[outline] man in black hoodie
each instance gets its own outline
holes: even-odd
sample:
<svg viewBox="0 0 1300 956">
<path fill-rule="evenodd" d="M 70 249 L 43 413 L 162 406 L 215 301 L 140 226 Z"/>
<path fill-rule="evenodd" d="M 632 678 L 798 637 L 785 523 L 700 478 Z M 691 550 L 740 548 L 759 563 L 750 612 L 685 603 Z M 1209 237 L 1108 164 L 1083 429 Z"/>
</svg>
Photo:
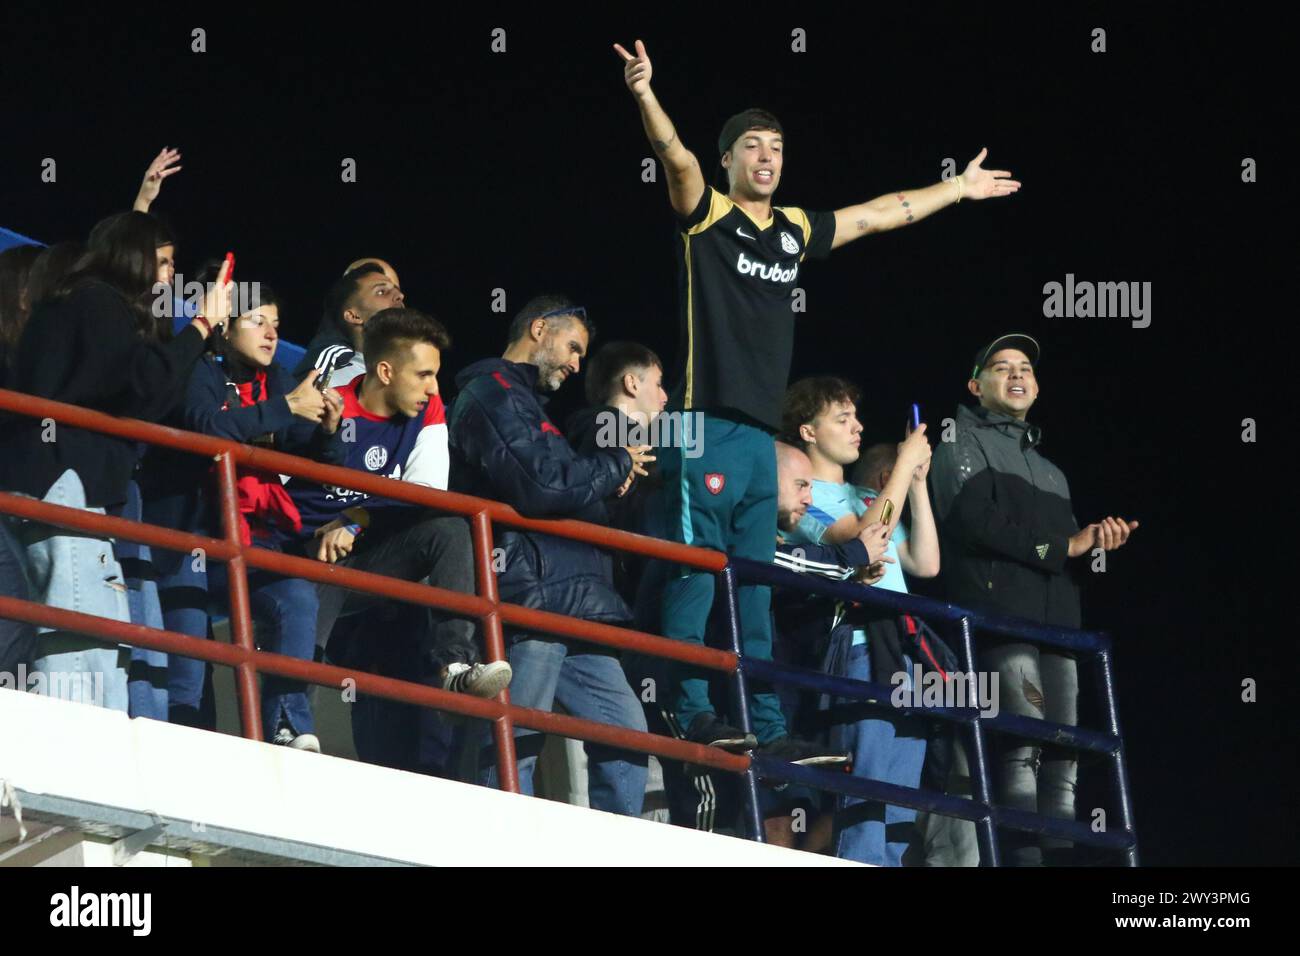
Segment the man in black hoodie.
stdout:
<svg viewBox="0 0 1300 956">
<path fill-rule="evenodd" d="M 934 452 L 930 477 L 940 534 L 944 597 L 958 605 L 1067 628 L 1081 627 L 1079 589 L 1071 573 L 1070 560 L 1122 546 L 1138 523 L 1110 517 L 1081 528 L 1073 515 L 1068 484 L 1062 471 L 1040 453 L 1041 429 L 1025 420 L 1039 392 L 1036 373 L 1040 352 L 1038 343 L 1026 334 L 1001 335 L 977 353 L 967 389 L 980 405 L 957 410 L 955 441 L 941 442 Z M 1003 711 L 1068 725 L 1077 724 L 1078 664 L 1069 653 L 1025 643 L 1002 640 L 982 643 L 980 665 L 998 669 Z M 999 804 L 1073 820 L 1077 764 L 1074 753 L 1007 738 L 998 756 L 995 783 Z M 1041 865 L 1044 853 L 1028 836 L 1009 830 L 1011 857 L 1019 865 Z M 1043 841 L 1043 849 L 1056 852 L 1066 847 L 1058 841 Z"/>
<path fill-rule="evenodd" d="M 306 353 L 294 370 L 294 377 L 302 380 L 313 367 L 323 376 L 333 370 L 333 374 L 326 384 L 335 386 L 345 384 L 366 371 L 365 359 L 362 352 L 363 330 L 370 317 L 384 309 L 400 307 L 405 299 L 392 268 L 381 260 L 364 259 L 353 264 L 345 274 L 335 282 L 327 294 L 320 326 L 306 348 Z"/>
<path fill-rule="evenodd" d="M 608 522 L 604 502 L 650 459 L 646 446 L 601 449 L 586 457 L 576 453 L 544 412 L 545 397 L 578 372 L 591 338 L 585 311 L 563 296 L 539 296 L 529 302 L 511 323 L 504 357 L 476 362 L 456 376 L 460 392 L 450 414 L 451 490 L 504 501 L 529 518 L 570 518 L 602 524 Z M 556 700 L 575 717 L 645 731 L 642 709 L 614 654 L 600 647 L 539 634 L 507 633 L 514 678 L 510 693 L 513 704 L 549 711 Z M 609 555 L 593 545 L 534 532 L 505 531 L 497 538 L 505 554 L 505 568 L 498 576 L 500 600 L 563 615 L 626 626 L 632 614 L 614 588 Z M 588 743 L 591 807 L 633 816 L 641 813 L 646 781 L 647 758 Z M 516 730 L 522 791 L 532 794 L 532 775 L 543 737 L 533 730 Z M 495 770 L 482 774 L 483 783 L 494 784 Z"/>
</svg>

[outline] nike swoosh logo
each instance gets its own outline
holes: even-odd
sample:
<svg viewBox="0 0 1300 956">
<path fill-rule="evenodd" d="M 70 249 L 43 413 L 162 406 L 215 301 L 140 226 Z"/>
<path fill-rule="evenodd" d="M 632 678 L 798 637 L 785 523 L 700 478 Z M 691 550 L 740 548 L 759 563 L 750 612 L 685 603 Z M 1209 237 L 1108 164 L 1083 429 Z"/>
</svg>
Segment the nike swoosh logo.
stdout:
<svg viewBox="0 0 1300 956">
<path fill-rule="evenodd" d="M 741 236 L 748 239 L 756 240 L 756 237 L 750 235 L 743 232 L 741 228 L 737 227 L 736 229 L 736 233 Z"/>
</svg>

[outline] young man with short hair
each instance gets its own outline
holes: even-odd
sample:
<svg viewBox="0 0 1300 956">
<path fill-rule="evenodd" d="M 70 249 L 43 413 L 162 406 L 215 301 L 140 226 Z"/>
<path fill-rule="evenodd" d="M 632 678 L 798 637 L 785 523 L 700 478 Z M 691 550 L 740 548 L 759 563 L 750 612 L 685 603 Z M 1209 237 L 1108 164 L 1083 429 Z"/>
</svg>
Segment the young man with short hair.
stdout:
<svg viewBox="0 0 1300 956">
<path fill-rule="evenodd" d="M 811 506 L 785 540 L 797 545 L 838 545 L 857 536 L 876 521 L 885 501 L 881 496 L 869 505 L 845 479 L 844 468 L 858 459 L 862 427 L 856 416 L 857 388 L 843 379 L 825 376 L 801 379 L 787 390 L 782 427 L 793 443 L 807 454 L 812 470 Z M 889 548 L 907 572 L 929 577 L 938 572 L 938 551 L 925 483 L 930 451 L 923 426 L 911 432 L 899 448 L 899 460 L 884 488 L 896 503 L 886 531 L 893 532 Z M 836 725 L 832 732 L 833 741 L 854 753 L 854 774 L 914 788 L 919 785 L 925 750 L 925 727 L 915 718 L 879 716 Z M 906 835 L 916 817 L 916 810 L 841 796 L 838 802 L 835 843 L 837 856 L 880 865 L 900 865 L 909 842 Z M 888 684 L 897 674 L 885 661 L 899 660 L 901 673 L 910 677 L 913 661 L 892 613 L 858 612 L 858 625 L 846 635 L 832 623 L 829 628 L 840 641 L 847 635 L 849 647 L 834 649 L 828 657 L 837 676 Z M 891 557 L 877 586 L 907 592 L 902 573 Z M 905 500 L 913 506 L 918 533 L 913 539 L 897 537 Z"/>
<path fill-rule="evenodd" d="M 792 360 L 795 316 L 791 302 L 804 258 L 821 258 L 851 240 L 910 224 L 964 198 L 979 199 L 1010 195 L 1020 187 L 1006 171 L 981 169 L 984 150 L 954 179 L 911 192 L 890 194 L 831 213 L 772 205 L 782 172 L 785 144 L 781 123 L 769 112 L 752 109 L 735 115 L 725 123 L 717 145 L 728 180 L 727 193 L 708 187 L 697 157 L 685 147 L 650 87 L 652 68 L 643 43 L 637 40 L 635 56 L 616 43 L 613 48 L 625 63 L 624 80 L 638 105 L 646 134 L 665 168 L 670 204 L 678 220 L 679 297 L 683 335 L 680 373 L 670 398 L 673 409 L 703 411 L 702 434 L 691 436 L 704 453 L 686 459 L 678 448 L 664 448 L 660 463 L 665 489 L 665 527 L 672 539 L 759 561 L 770 560 L 771 531 L 776 517 L 776 468 L 773 435 L 780 428 L 781 404 Z M 685 570 L 671 580 L 663 595 L 663 633 L 693 643 L 702 643 L 713 598 L 713 577 Z M 684 680 L 674 705 L 688 739 L 735 749 L 736 729 L 721 723 L 709 698 L 705 679 Z M 771 659 L 770 589 L 742 585 L 739 597 L 745 655 Z M 764 746 L 785 736 L 786 728 L 774 694 L 759 692 L 751 709 L 758 742 Z"/>
<path fill-rule="evenodd" d="M 586 455 L 577 454 L 545 412 L 546 399 L 580 370 L 593 329 L 584 309 L 565 296 L 547 295 L 529 300 L 510 324 L 504 356 L 473 363 L 456 377 L 460 392 L 451 412 L 452 487 L 457 491 L 502 501 L 529 518 L 570 518 L 602 524 L 608 522 L 603 503 L 633 474 L 644 476 L 649 446 L 603 448 Z M 600 646 L 511 629 L 507 634 L 510 660 L 516 673 L 511 695 L 515 705 L 550 711 L 557 700 L 572 716 L 641 731 L 647 729 L 640 702 L 629 686 L 616 653 Z M 505 553 L 505 569 L 497 575 L 500 600 L 573 617 L 625 626 L 632 614 L 613 586 L 610 556 L 595 545 L 535 532 L 501 529 L 496 540 Z M 647 758 L 588 742 L 590 805 L 595 808 L 632 816 L 640 815 L 645 790 Z M 544 737 L 535 731 L 517 727 L 518 768 L 522 791 L 533 793 L 533 772 Z M 495 767 L 481 772 L 482 783 L 495 786 Z"/>
<path fill-rule="evenodd" d="M 1081 528 L 1074 515 L 1065 474 L 1041 453 L 1042 431 L 1026 419 L 1038 396 L 1039 344 L 1030 335 L 1002 335 L 977 352 L 966 388 L 979 404 L 957 410 L 955 441 L 940 443 L 931 476 L 942 544 L 945 597 L 958 605 L 1067 628 L 1081 627 L 1080 595 L 1070 562 L 1098 548 L 1107 551 L 1121 547 L 1139 524 L 1110 516 Z M 979 664 L 998 669 L 1002 711 L 1068 725 L 1077 724 L 1078 662 L 1066 651 L 1010 640 L 982 641 Z M 1000 805 L 1074 820 L 1077 755 L 1026 741 L 995 737 L 998 748 L 995 779 L 996 797 Z M 1011 860 L 1019 865 L 1037 865 L 1068 850 L 1067 843 L 1006 831 Z"/>
<path fill-rule="evenodd" d="M 405 300 L 392 267 L 382 260 L 362 258 L 332 285 L 326 296 L 321 323 L 306 349 L 306 353 L 294 371 L 295 376 L 301 378 L 313 367 L 323 376 L 332 366 L 334 372 L 327 384 L 333 387 L 348 383 L 367 370 L 363 352 L 364 330 L 368 321 L 381 310 L 401 307 Z"/>
<path fill-rule="evenodd" d="M 337 389 L 343 400 L 342 439 L 347 449 L 348 468 L 445 491 L 448 485 L 447 427 L 437 379 L 443 351 L 450 346 L 450 336 L 439 321 L 415 310 L 394 307 L 374 314 L 365 326 L 363 342 L 371 370 Z M 311 557 L 352 568 L 469 594 L 476 592 L 468 523 L 461 517 L 436 514 L 421 507 L 336 486 L 325 486 L 295 478 L 286 484 L 303 520 L 303 546 Z M 357 653 L 347 663 L 366 667 L 382 657 L 403 677 L 446 689 L 492 698 L 509 682 L 511 673 L 507 662 L 480 663 L 473 621 L 419 608 L 414 649 L 367 625 L 349 649 Z M 338 617 L 380 605 L 381 599 L 341 588 L 321 586 L 317 639 L 323 644 Z M 446 733 L 433 711 L 420 707 L 421 745 L 430 751 L 416 755 L 414 769 L 445 772 Z M 358 732 L 358 742 L 371 741 L 381 751 L 391 742 L 367 723 Z M 411 754 L 388 752 L 374 762 L 407 766 Z M 330 654 L 338 660 L 341 650 L 331 647 Z M 369 715 L 370 711 L 359 709 L 353 717 Z"/>
<path fill-rule="evenodd" d="M 567 425 L 570 441 L 581 454 L 590 454 L 601 448 L 614 448 L 628 442 L 653 444 L 655 422 L 668 400 L 662 386 L 663 368 L 659 357 L 647 347 L 633 342 L 610 342 L 601 347 L 590 360 L 584 390 L 589 405 L 569 418 Z M 655 533 L 645 527 L 645 504 L 650 493 L 658 487 L 657 470 L 651 462 L 646 466 L 647 478 L 638 480 L 634 473 L 606 502 L 610 527 L 639 533 Z M 621 555 L 618 563 L 623 567 L 631 556 Z"/>
</svg>

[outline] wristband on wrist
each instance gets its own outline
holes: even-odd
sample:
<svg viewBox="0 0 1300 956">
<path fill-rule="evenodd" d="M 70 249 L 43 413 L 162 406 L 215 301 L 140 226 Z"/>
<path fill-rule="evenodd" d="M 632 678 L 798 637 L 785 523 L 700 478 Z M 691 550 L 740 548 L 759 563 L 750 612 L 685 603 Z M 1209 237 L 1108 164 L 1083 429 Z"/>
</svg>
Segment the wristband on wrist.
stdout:
<svg viewBox="0 0 1300 956">
<path fill-rule="evenodd" d="M 359 536 L 363 529 L 361 525 L 353 523 L 355 524 L 345 525 L 346 529 L 355 537 Z"/>
</svg>

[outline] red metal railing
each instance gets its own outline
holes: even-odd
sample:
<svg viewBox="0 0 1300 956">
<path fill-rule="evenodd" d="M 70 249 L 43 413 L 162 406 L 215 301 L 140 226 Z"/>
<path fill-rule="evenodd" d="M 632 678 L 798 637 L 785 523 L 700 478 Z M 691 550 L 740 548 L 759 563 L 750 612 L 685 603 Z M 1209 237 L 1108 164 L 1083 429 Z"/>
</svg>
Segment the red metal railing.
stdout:
<svg viewBox="0 0 1300 956">
<path fill-rule="evenodd" d="M 1 617 L 234 667 L 243 737 L 261 741 L 259 672 L 341 689 L 349 679 L 364 693 L 491 721 L 502 789 L 519 792 L 513 734 L 516 726 L 735 772 L 748 770 L 750 758 L 671 738 L 511 705 L 508 690 L 489 701 L 422 685 L 260 651 L 255 648 L 246 574 L 249 567 L 426 606 L 479 620 L 488 661 L 506 659 L 503 625 L 585 641 L 732 674 L 739 664 L 734 653 L 693 645 L 630 629 L 577 619 L 501 602 L 492 565 L 493 524 L 554 535 L 717 573 L 728 564 L 723 554 L 570 520 L 528 519 L 499 502 L 428 488 L 203 435 L 106 414 L 0 389 L 0 409 L 215 459 L 223 537 L 219 539 L 83 511 L 0 491 L 0 512 L 60 527 L 190 554 L 195 548 L 227 566 L 232 645 L 0 597 Z M 239 464 L 356 490 L 467 517 L 471 525 L 478 594 L 468 595 L 241 544 L 234 472 Z"/>
</svg>

